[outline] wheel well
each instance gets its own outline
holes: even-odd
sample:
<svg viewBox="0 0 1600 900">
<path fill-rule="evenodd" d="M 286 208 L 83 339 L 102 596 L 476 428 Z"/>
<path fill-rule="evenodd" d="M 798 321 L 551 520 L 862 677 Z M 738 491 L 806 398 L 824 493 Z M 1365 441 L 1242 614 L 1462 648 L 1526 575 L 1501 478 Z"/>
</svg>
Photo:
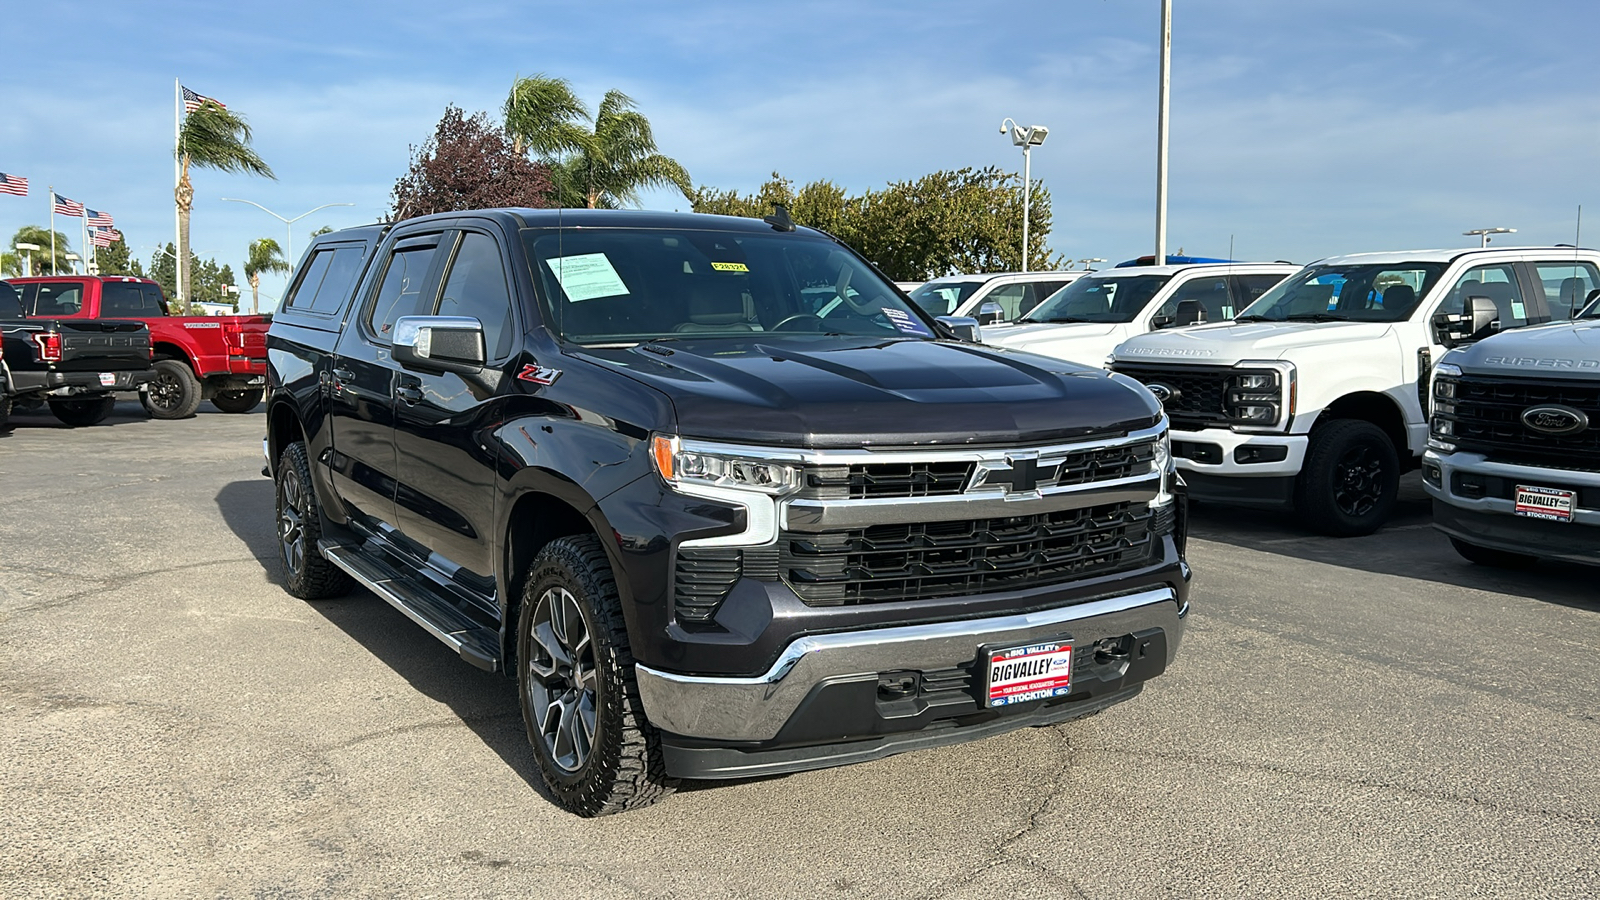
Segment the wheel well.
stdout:
<svg viewBox="0 0 1600 900">
<path fill-rule="evenodd" d="M 303 431 L 294 410 L 288 403 L 281 402 L 272 407 L 269 416 L 268 445 L 271 458 L 271 465 L 275 468 L 279 457 L 288 445 L 303 438 Z"/>
<path fill-rule="evenodd" d="M 504 624 L 508 633 L 514 630 L 527 573 L 532 562 L 545 545 L 561 537 L 595 533 L 592 525 L 578 510 L 557 497 L 542 493 L 527 493 L 518 498 L 509 517 L 507 619 Z"/>
<path fill-rule="evenodd" d="M 1403 415 L 1397 404 L 1387 396 L 1374 392 L 1359 392 L 1344 396 L 1328 406 L 1317 420 L 1318 424 L 1336 419 L 1354 419 L 1367 421 L 1379 427 L 1390 439 L 1401 462 L 1403 471 L 1409 469 L 1413 461 L 1409 446 Z"/>
<path fill-rule="evenodd" d="M 182 347 L 169 342 L 160 342 L 152 345 L 152 359 L 168 358 L 183 362 L 193 368 L 193 364 Z"/>
</svg>

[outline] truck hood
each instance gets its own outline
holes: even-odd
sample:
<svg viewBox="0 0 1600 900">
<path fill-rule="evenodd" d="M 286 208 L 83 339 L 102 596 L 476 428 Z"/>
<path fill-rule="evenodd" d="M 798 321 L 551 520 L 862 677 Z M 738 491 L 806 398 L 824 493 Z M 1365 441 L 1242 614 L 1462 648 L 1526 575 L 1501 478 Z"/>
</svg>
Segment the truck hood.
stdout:
<svg viewBox="0 0 1600 900">
<path fill-rule="evenodd" d="M 1023 323 L 1000 326 L 989 326 L 982 328 L 983 342 L 990 345 L 1019 349 L 1030 349 L 1041 344 L 1082 339 L 1102 338 L 1113 333 L 1118 327 L 1116 323 Z"/>
<path fill-rule="evenodd" d="M 1440 360 L 1458 365 L 1465 371 L 1487 375 L 1522 375 L 1536 377 L 1600 379 L 1600 320 L 1587 320 L 1577 323 L 1560 323 L 1518 329 L 1493 336 L 1468 347 L 1453 350 Z"/>
<path fill-rule="evenodd" d="M 1295 350 L 1312 347 L 1325 349 L 1331 345 L 1359 343 L 1383 339 L 1391 330 L 1392 322 L 1254 322 L 1242 323 L 1226 322 L 1150 333 L 1133 337 L 1116 348 L 1116 359 L 1131 362 L 1186 361 L 1190 363 L 1228 365 L 1249 359 L 1290 359 Z"/>
<path fill-rule="evenodd" d="M 568 352 L 624 374 L 667 395 L 675 406 L 680 435 L 763 445 L 819 447 L 1010 444 L 1059 440 L 1135 430 L 1155 424 L 1162 414 L 1152 396 L 1127 379 L 1059 360 L 946 341 L 816 338 L 765 335 L 742 339 L 684 339 L 621 349 L 585 349 Z"/>
</svg>

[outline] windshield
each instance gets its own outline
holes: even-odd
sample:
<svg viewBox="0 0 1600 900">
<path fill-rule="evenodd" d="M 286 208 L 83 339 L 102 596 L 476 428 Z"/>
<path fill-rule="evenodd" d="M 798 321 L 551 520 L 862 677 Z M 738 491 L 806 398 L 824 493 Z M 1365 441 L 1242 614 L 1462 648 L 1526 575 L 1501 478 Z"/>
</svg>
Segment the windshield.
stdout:
<svg viewBox="0 0 1600 900">
<path fill-rule="evenodd" d="M 1122 277 L 1109 276 L 1103 277 L 1090 276 L 1080 278 L 1053 294 L 1018 321 L 1042 323 L 1092 322 L 1105 323 L 1130 323 L 1171 278 L 1167 275 L 1138 275 Z"/>
<path fill-rule="evenodd" d="M 1444 263 L 1418 263 L 1381 264 L 1308 267 L 1268 291 L 1236 317 L 1236 321 L 1361 321 L 1394 322 L 1405 320 L 1437 282 L 1445 267 Z"/>
<path fill-rule="evenodd" d="M 596 228 L 559 230 L 527 229 L 522 234 L 536 274 L 547 324 L 565 339 L 586 344 L 632 343 L 689 337 L 743 337 L 772 332 L 860 335 L 887 338 L 934 338 L 932 326 L 868 266 L 832 241 L 800 234 L 684 230 Z"/>
<path fill-rule="evenodd" d="M 963 302 L 973 295 L 986 282 L 981 280 L 970 281 L 940 281 L 926 283 L 909 293 L 909 298 L 925 312 L 933 316 L 953 315 Z"/>
</svg>

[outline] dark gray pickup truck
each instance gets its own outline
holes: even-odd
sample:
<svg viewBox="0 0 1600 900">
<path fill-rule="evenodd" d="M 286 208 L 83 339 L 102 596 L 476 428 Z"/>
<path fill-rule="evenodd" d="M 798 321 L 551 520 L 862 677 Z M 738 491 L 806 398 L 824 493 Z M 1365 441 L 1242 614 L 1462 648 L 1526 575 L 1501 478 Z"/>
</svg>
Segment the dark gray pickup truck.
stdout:
<svg viewBox="0 0 1600 900">
<path fill-rule="evenodd" d="M 113 408 L 116 392 L 133 391 L 148 383 L 152 377 L 150 332 L 142 322 L 110 319 L 66 320 L 25 317 L 15 288 L 0 281 L 0 427 L 4 426 L 12 410 L 27 411 L 47 404 L 58 420 L 73 426 L 92 425 L 104 420 Z"/>
</svg>

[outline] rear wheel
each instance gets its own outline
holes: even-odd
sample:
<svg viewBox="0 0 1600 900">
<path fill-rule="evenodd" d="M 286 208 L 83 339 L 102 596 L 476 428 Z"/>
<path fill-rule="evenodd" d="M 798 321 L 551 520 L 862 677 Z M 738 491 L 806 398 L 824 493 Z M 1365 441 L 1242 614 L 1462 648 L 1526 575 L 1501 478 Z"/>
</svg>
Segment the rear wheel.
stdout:
<svg viewBox="0 0 1600 900">
<path fill-rule="evenodd" d="M 112 396 L 83 399 L 59 400 L 49 400 L 49 407 L 53 415 L 64 424 L 75 427 L 96 425 L 108 417 L 116 403 Z"/>
<path fill-rule="evenodd" d="M 1399 461 L 1395 448 L 1386 433 L 1375 424 L 1363 420 L 1339 419 L 1317 426 L 1311 434 L 1309 447 L 1296 486 L 1296 507 L 1308 526 L 1323 533 L 1336 536 L 1359 536 L 1373 533 L 1387 520 L 1392 511 L 1398 490 Z"/>
<path fill-rule="evenodd" d="M 264 392 L 258 388 L 251 390 L 238 390 L 218 391 L 212 399 L 212 403 L 220 410 L 227 413 L 247 413 L 253 410 L 260 402 Z"/>
<path fill-rule="evenodd" d="M 557 539 L 545 547 L 532 564 L 523 594 L 518 632 L 519 692 L 527 733 L 545 785 L 557 804 L 580 816 L 595 817 L 647 806 L 670 793 L 676 784 L 666 776 L 658 732 L 646 719 L 634 674 L 634 665 L 614 578 L 598 539 L 590 535 Z"/>
<path fill-rule="evenodd" d="M 1501 568 L 1527 568 L 1537 561 L 1533 556 L 1479 546 L 1451 537 L 1450 541 L 1455 550 L 1465 559 L 1477 565 Z"/>
<path fill-rule="evenodd" d="M 286 590 L 295 597 L 310 600 L 340 596 L 352 590 L 353 582 L 349 575 L 322 556 L 318 548 L 321 531 L 320 507 L 311 476 L 307 451 L 303 442 L 296 441 L 284 449 L 275 472 L 277 533 Z"/>
<path fill-rule="evenodd" d="M 181 419 L 193 416 L 201 402 L 202 390 L 200 383 L 188 365 L 181 360 L 159 359 L 153 363 L 154 376 L 141 396 L 141 402 L 151 417 L 159 419 Z"/>
<path fill-rule="evenodd" d="M 9 421 L 9 416 L 11 409 L 11 398 L 4 396 L 0 396 L 0 429 L 7 429 Z"/>
</svg>

